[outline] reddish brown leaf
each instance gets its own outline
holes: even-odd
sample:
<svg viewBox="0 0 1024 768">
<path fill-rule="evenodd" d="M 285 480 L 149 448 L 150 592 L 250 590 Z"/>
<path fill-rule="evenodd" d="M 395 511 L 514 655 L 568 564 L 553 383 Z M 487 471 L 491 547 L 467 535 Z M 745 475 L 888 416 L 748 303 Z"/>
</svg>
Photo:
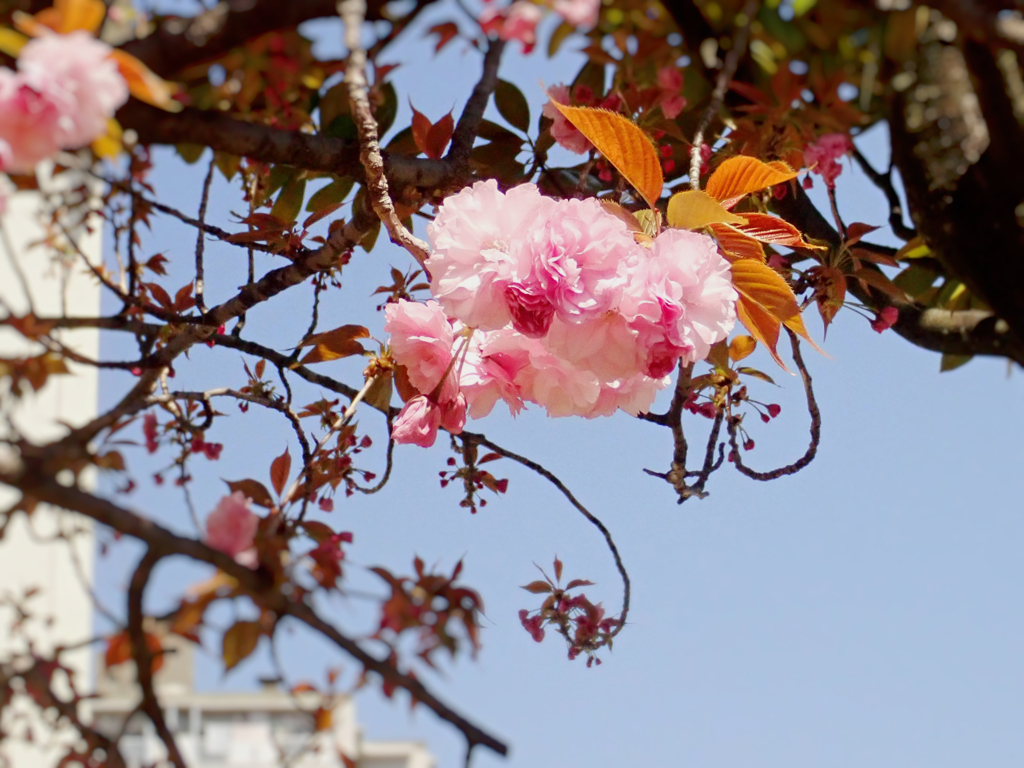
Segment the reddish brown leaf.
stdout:
<svg viewBox="0 0 1024 768">
<path fill-rule="evenodd" d="M 423 114 L 418 111 L 409 103 L 413 113 L 411 126 L 413 138 L 418 151 L 425 154 L 427 153 L 428 137 L 432 127 L 431 121 Z"/>
<path fill-rule="evenodd" d="M 291 462 L 291 458 L 287 446 L 284 453 L 273 460 L 270 470 L 270 475 L 273 487 L 278 495 L 282 493 L 286 483 L 290 474 Z"/>
<path fill-rule="evenodd" d="M 164 308 L 169 310 L 173 308 L 173 303 L 168 293 L 159 285 L 155 283 L 146 284 L 152 297 Z"/>
<path fill-rule="evenodd" d="M 849 246 L 858 242 L 866 235 L 879 229 L 881 227 L 868 225 L 860 222 L 856 222 L 849 224 L 846 228 L 846 244 Z"/>
<path fill-rule="evenodd" d="M 233 492 L 240 491 L 247 497 L 251 499 L 254 504 L 265 508 L 269 508 L 273 507 L 273 501 L 269 492 L 264 485 L 257 481 L 252 479 L 244 479 L 236 481 L 225 481 L 229 488 Z"/>
<path fill-rule="evenodd" d="M 451 113 L 443 117 L 430 127 L 425 139 L 425 144 L 424 151 L 427 156 L 433 159 L 441 159 L 453 133 L 455 123 Z"/>
<path fill-rule="evenodd" d="M 551 585 L 545 581 L 538 580 L 530 583 L 522 587 L 525 590 L 534 594 L 539 594 L 550 593 L 552 589 Z"/>
<path fill-rule="evenodd" d="M 428 31 L 429 34 L 437 34 L 439 38 L 435 48 L 435 53 L 439 52 L 453 39 L 459 34 L 459 28 L 454 22 L 445 22 L 431 27 Z"/>
</svg>

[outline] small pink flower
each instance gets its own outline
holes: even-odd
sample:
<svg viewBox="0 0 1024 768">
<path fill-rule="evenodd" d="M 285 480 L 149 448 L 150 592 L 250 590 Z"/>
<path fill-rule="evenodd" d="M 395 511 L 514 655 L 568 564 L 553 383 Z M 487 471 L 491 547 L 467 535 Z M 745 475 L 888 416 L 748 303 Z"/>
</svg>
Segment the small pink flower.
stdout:
<svg viewBox="0 0 1024 768">
<path fill-rule="evenodd" d="M 410 382 L 421 394 L 430 394 L 439 384 L 452 362 L 454 338 L 453 328 L 438 302 L 431 300 L 424 304 L 403 300 L 386 305 L 384 330 L 392 336 L 390 341 L 395 360 L 406 368 Z M 453 372 L 449 372 L 442 391 L 442 399 L 451 399 L 457 390 L 457 382 Z"/>
<path fill-rule="evenodd" d="M 519 617 L 523 626 L 531 636 L 535 642 L 542 642 L 545 636 L 545 631 L 542 625 L 543 621 L 542 617 L 539 613 L 532 617 L 529 617 L 529 612 L 525 609 L 519 610 Z"/>
<path fill-rule="evenodd" d="M 15 73 L 7 69 L 0 69 L 0 114 L 4 115 L 0 123 L 0 162 L 4 171 L 16 173 L 28 173 L 41 161 L 60 149 L 62 145 L 60 123 L 75 107 L 66 94 L 49 75 Z"/>
<path fill-rule="evenodd" d="M 28 74 L 35 73 L 54 78 L 67 93 L 75 105 L 73 112 L 64 115 L 60 123 L 62 146 L 69 149 L 84 146 L 106 133 L 109 118 L 128 100 L 128 86 L 110 55 L 113 49 L 86 32 L 80 30 L 65 34 L 46 34 L 27 43 L 19 54 L 18 63 L 19 70 Z"/>
<path fill-rule="evenodd" d="M 554 102 L 567 105 L 571 103 L 569 90 L 565 85 L 551 86 L 547 91 L 550 100 L 542 108 L 542 114 L 553 121 L 550 130 L 552 136 L 558 144 L 572 152 L 579 154 L 585 154 L 592 149 L 592 144 L 583 134 L 564 117 L 554 104 Z"/>
<path fill-rule="evenodd" d="M 853 145 L 849 136 L 844 133 L 832 133 L 821 136 L 817 141 L 805 147 L 803 154 L 805 166 L 811 167 L 812 172 L 821 175 L 829 189 L 835 188 L 835 179 L 842 173 L 842 166 L 838 161 L 843 155 L 852 150 Z M 804 180 L 805 187 L 809 187 L 808 181 Z"/>
<path fill-rule="evenodd" d="M 209 546 L 235 558 L 241 563 L 243 558 L 247 564 L 254 562 L 255 558 L 250 556 L 259 523 L 259 517 L 250 510 L 251 500 L 240 491 L 235 491 L 231 495 L 223 497 L 206 521 L 206 533 L 205 542 Z"/>
<path fill-rule="evenodd" d="M 881 333 L 893 326 L 898 319 L 899 315 L 898 311 L 896 307 L 889 306 L 882 309 L 878 315 L 871 323 L 872 329 L 879 333 Z"/>
<path fill-rule="evenodd" d="M 657 73 L 657 81 L 658 87 L 662 90 L 677 93 L 683 88 L 683 76 L 680 70 L 672 66 L 666 66 L 659 69 Z"/>
<path fill-rule="evenodd" d="M 485 34 L 497 34 L 501 40 L 518 40 L 522 45 L 523 52 L 528 53 L 532 50 L 536 42 L 536 27 L 543 15 L 541 9 L 536 5 L 528 0 L 517 0 L 504 11 L 494 7 L 487 7 L 478 19 Z"/>
<path fill-rule="evenodd" d="M 396 444 L 410 444 L 426 447 L 432 446 L 436 440 L 437 432 L 442 420 L 442 409 L 423 394 L 409 400 L 405 405 L 393 425 L 392 434 L 393 439 Z"/>
<path fill-rule="evenodd" d="M 144 416 L 143 423 L 143 430 L 146 443 L 146 448 L 149 453 L 154 453 L 158 449 L 157 420 L 157 416 L 152 413 L 148 413 Z"/>
<path fill-rule="evenodd" d="M 530 362 L 530 346 L 540 350 L 540 344 L 508 329 L 494 332 L 475 332 L 461 370 L 460 387 L 467 400 L 470 415 L 475 419 L 488 415 L 499 399 L 507 404 L 512 415 L 516 415 L 524 407 L 521 387 L 515 382 L 519 374 Z"/>
<path fill-rule="evenodd" d="M 598 21 L 601 2 L 597 0 L 554 0 L 553 10 L 562 17 L 565 22 L 574 27 L 594 27 Z"/>
<path fill-rule="evenodd" d="M 688 102 L 682 95 L 678 94 L 667 95 L 663 96 L 660 105 L 663 113 L 666 118 L 673 121 L 685 108 Z"/>
<path fill-rule="evenodd" d="M 678 357 L 693 362 L 706 358 L 713 343 L 726 338 L 734 323 L 737 294 L 731 283 L 729 264 L 719 253 L 713 241 L 705 235 L 680 229 L 669 229 L 658 236 L 650 253 L 645 252 L 636 267 L 630 270 L 620 309 L 635 330 L 647 354 L 646 374 L 657 380 L 671 372 Z"/>
</svg>

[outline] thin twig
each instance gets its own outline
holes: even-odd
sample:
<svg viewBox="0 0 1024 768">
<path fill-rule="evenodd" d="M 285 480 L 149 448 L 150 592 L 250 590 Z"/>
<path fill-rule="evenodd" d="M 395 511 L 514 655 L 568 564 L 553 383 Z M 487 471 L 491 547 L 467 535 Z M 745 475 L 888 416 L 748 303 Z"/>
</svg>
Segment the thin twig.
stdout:
<svg viewBox="0 0 1024 768">
<path fill-rule="evenodd" d="M 16 252 L 12 245 L 7 232 L 6 227 L 0 224 L 0 239 L 8 256 L 10 264 L 18 280 L 26 301 L 28 312 L 34 316 L 36 313 L 32 294 L 29 283 L 22 268 Z"/>
<path fill-rule="evenodd" d="M 392 241 L 407 250 L 424 269 L 429 253 L 429 246 L 410 232 L 400 220 L 390 197 L 384 164 L 379 147 L 378 127 L 370 105 L 365 71 L 366 65 L 366 53 L 362 46 L 361 35 L 366 13 L 366 0 L 339 0 L 337 8 L 345 30 L 345 45 L 349 52 L 345 73 L 345 81 L 348 91 L 352 114 L 358 132 L 360 145 L 360 161 L 366 173 L 366 188 L 374 211 L 387 230 Z"/>
<path fill-rule="evenodd" d="M 895 235 L 904 241 L 908 241 L 917 235 L 917 230 L 904 224 L 902 203 L 892 181 L 892 167 L 884 174 L 876 170 L 854 144 L 852 152 L 855 160 L 867 176 L 885 195 L 889 204 L 890 210 L 888 221 Z"/>
<path fill-rule="evenodd" d="M 810 443 L 804 455 L 792 464 L 766 472 L 758 472 L 743 464 L 737 442 L 738 421 L 730 421 L 729 426 L 730 443 L 733 456 L 733 461 L 738 471 L 750 478 L 761 481 L 770 481 L 786 475 L 794 474 L 808 465 L 815 458 L 820 441 L 821 423 L 821 414 L 813 392 L 811 377 L 807 369 L 800 350 L 799 340 L 795 333 L 787 329 L 792 343 L 794 361 L 800 373 L 806 393 L 808 410 L 811 418 L 810 429 Z"/>
<path fill-rule="evenodd" d="M 482 434 L 463 431 L 462 436 L 488 448 L 493 451 L 522 465 L 542 476 L 558 489 L 572 505 L 593 525 L 599 530 L 605 539 L 623 583 L 623 602 L 618 624 L 611 634 L 617 635 L 625 625 L 630 606 L 631 588 L 629 576 L 611 533 L 604 523 L 586 508 L 560 479 L 544 466 L 526 457 L 513 452 L 495 443 Z"/>
<path fill-rule="evenodd" d="M 484 58 L 482 74 L 465 106 L 453 133 L 450 147 L 445 159 L 453 165 L 456 173 L 460 175 L 466 173 L 472 148 L 487 105 L 498 84 L 498 71 L 502 55 L 506 44 L 504 40 L 496 39 L 488 41 L 488 48 Z"/>
<path fill-rule="evenodd" d="M 704 135 L 711 122 L 721 107 L 730 83 L 735 74 L 741 59 L 745 55 L 751 25 L 756 14 L 759 3 L 755 0 L 748 0 L 741 12 L 746 22 L 738 29 L 734 37 L 733 44 L 717 77 L 711 100 L 701 117 L 691 148 L 690 159 L 689 182 L 691 189 L 697 190 L 700 186 L 700 170 L 702 163 L 701 150 L 704 143 Z"/>
<path fill-rule="evenodd" d="M 205 287 L 204 253 L 205 247 L 205 239 L 202 227 L 205 221 L 211 185 L 216 165 L 216 153 L 213 152 L 206 176 L 203 183 L 198 218 L 199 223 L 195 255 L 195 286 L 194 290 L 196 305 L 201 314 L 205 314 L 206 310 L 204 295 Z"/>
<path fill-rule="evenodd" d="M 142 693 L 141 707 L 153 724 L 168 753 L 168 758 L 176 768 L 186 768 L 185 762 L 179 750 L 173 735 L 168 727 L 154 690 L 152 670 L 153 657 L 147 645 L 143 622 L 143 596 L 154 567 L 163 556 L 150 547 L 138 564 L 132 577 L 128 593 L 128 630 L 132 653 L 137 669 L 137 680 Z"/>
</svg>

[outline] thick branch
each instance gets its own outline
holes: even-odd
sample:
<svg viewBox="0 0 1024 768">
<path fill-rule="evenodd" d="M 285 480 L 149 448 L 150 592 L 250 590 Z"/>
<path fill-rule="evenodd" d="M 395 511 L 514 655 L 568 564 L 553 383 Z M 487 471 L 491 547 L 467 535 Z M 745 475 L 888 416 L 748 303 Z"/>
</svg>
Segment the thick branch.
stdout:
<svg viewBox="0 0 1024 768">
<path fill-rule="evenodd" d="M 339 0 L 337 8 L 343 22 L 346 46 L 349 51 L 345 74 L 345 82 L 348 92 L 352 115 L 359 137 L 359 158 L 365 172 L 366 189 L 373 209 L 389 233 L 391 241 L 406 249 L 426 271 L 425 263 L 429 256 L 429 246 L 410 232 L 399 218 L 390 195 L 379 144 L 378 127 L 369 101 L 367 80 L 365 75 L 366 53 L 361 44 L 362 27 L 366 16 L 366 0 Z"/>
<path fill-rule="evenodd" d="M 355 142 L 246 122 L 216 111 L 187 108 L 177 113 L 169 113 L 131 99 L 116 115 L 123 127 L 135 130 L 142 144 L 174 145 L 186 143 L 206 146 L 215 150 L 272 164 L 285 164 L 309 170 L 365 178 L 359 157 L 359 145 Z M 445 161 L 382 153 L 386 176 L 398 190 L 407 187 L 442 188 L 453 180 L 453 175 Z"/>
<path fill-rule="evenodd" d="M 482 76 L 476 85 L 460 117 L 452 136 L 451 145 L 446 158 L 459 172 L 465 173 L 468 169 L 470 153 L 487 105 L 498 84 L 498 70 L 506 42 L 497 39 L 489 41 L 489 46 L 484 59 Z"/>
<path fill-rule="evenodd" d="M 1008 332 L 1008 328 L 993 313 L 974 310 L 954 311 L 928 309 L 907 303 L 894 305 L 899 309 L 899 318 L 892 328 L 901 336 L 919 347 L 946 354 L 1006 357 L 1024 366 L 1024 348 L 1014 343 Z M 773 201 L 774 210 L 784 219 L 795 225 L 806 235 L 827 242 L 834 248 L 840 247 L 841 241 L 838 233 L 821 214 L 798 185 L 792 185 L 784 198 Z M 865 288 L 856 280 L 848 280 L 848 290 L 859 300 L 876 308 L 894 304 L 890 298 L 869 288 Z M 874 265 L 863 265 L 870 269 Z"/>
<path fill-rule="evenodd" d="M 123 49 L 140 59 L 161 76 L 168 77 L 191 65 L 210 60 L 252 39 L 273 31 L 290 29 L 308 20 L 334 16 L 336 12 L 334 0 L 230 0 L 191 18 L 168 17 L 162 20 L 155 31 L 145 38 L 125 43 Z M 366 17 L 370 20 L 382 19 L 383 0 L 369 0 Z"/>
</svg>

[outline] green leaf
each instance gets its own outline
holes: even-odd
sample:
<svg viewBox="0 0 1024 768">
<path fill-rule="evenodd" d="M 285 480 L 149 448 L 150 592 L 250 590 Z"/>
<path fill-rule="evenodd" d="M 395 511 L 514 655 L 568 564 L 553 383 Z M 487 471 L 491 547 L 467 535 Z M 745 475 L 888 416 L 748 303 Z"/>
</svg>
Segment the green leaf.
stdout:
<svg viewBox="0 0 1024 768">
<path fill-rule="evenodd" d="M 251 654 L 256 648 L 259 638 L 262 633 L 258 623 L 250 621 L 238 621 L 224 633 L 222 644 L 222 654 L 226 671 L 231 669 Z"/>
<path fill-rule="evenodd" d="M 530 120 L 530 112 L 528 102 L 520 90 L 514 85 L 504 80 L 499 80 L 494 94 L 495 104 L 500 114 L 509 124 L 525 133 L 529 130 Z"/>
<path fill-rule="evenodd" d="M 179 156 L 188 164 L 194 164 L 199 160 L 205 151 L 206 146 L 197 144 L 177 144 L 176 150 Z"/>
<path fill-rule="evenodd" d="M 295 222 L 301 210 L 305 195 L 306 178 L 301 171 L 296 171 L 294 176 L 285 184 L 271 211 L 272 215 L 285 222 Z"/>
<path fill-rule="evenodd" d="M 563 21 L 556 29 L 551 36 L 548 47 L 547 54 L 550 59 L 555 55 L 566 38 L 575 31 L 575 27 Z"/>
<path fill-rule="evenodd" d="M 350 177 L 342 177 L 321 188 L 311 196 L 305 209 L 310 212 L 318 211 L 328 206 L 344 202 L 354 185 L 354 180 Z"/>
<path fill-rule="evenodd" d="M 384 97 L 383 103 L 375 109 L 375 115 L 378 125 L 378 137 L 382 138 L 387 132 L 393 124 L 398 112 L 398 104 L 397 95 L 393 85 L 389 81 L 380 86 L 380 91 Z"/>
<path fill-rule="evenodd" d="M 962 366 L 972 359 L 972 355 L 958 355 L 946 353 L 942 355 L 940 365 L 940 372 L 946 372 L 954 370 Z"/>
</svg>

